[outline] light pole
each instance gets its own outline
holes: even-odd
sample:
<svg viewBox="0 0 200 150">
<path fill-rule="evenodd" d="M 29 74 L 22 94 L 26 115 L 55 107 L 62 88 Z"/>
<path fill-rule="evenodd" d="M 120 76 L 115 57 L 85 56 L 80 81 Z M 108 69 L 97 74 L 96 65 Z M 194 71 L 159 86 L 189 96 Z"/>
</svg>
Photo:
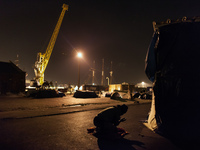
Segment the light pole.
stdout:
<svg viewBox="0 0 200 150">
<path fill-rule="evenodd" d="M 80 87 L 80 60 L 82 57 L 82 53 L 78 52 L 77 54 L 78 60 L 78 91 Z"/>
<path fill-rule="evenodd" d="M 109 84 L 109 77 L 106 77 L 106 78 L 108 81 L 108 86 Z"/>
</svg>

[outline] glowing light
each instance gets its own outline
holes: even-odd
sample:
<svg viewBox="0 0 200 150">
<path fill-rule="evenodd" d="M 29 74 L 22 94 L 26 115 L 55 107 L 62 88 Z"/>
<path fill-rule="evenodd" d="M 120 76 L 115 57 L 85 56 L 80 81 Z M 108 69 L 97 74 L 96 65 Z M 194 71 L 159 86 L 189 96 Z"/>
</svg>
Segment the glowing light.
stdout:
<svg viewBox="0 0 200 150">
<path fill-rule="evenodd" d="M 82 54 L 83 53 L 79 52 L 77 53 L 77 57 L 82 58 Z"/>
<path fill-rule="evenodd" d="M 78 86 L 75 86 L 74 91 L 78 90 Z M 80 85 L 79 90 L 82 90 L 83 88 L 83 86 L 81 86 Z"/>
<path fill-rule="evenodd" d="M 145 86 L 145 82 L 141 82 L 143 89 Z"/>
<path fill-rule="evenodd" d="M 76 90 L 74 91 L 78 90 L 78 86 L 75 86 L 74 90 Z"/>
<path fill-rule="evenodd" d="M 121 87 L 120 89 L 121 85 L 118 85 L 118 91 L 120 91 Z"/>
</svg>

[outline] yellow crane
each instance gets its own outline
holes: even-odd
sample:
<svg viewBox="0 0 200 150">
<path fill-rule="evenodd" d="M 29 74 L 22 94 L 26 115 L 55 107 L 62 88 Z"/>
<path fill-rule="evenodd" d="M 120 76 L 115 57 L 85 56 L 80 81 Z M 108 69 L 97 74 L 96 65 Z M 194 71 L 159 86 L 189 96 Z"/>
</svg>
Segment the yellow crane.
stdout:
<svg viewBox="0 0 200 150">
<path fill-rule="evenodd" d="M 67 9 L 68 11 L 68 5 L 64 4 L 63 4 L 62 8 L 63 8 L 57 23 L 51 38 L 46 50 L 46 52 L 44 53 L 39 52 L 37 55 L 37 61 L 35 63 L 34 69 L 35 75 L 35 79 L 38 84 L 39 85 L 43 85 L 44 81 L 44 73 L 50 58 L 52 52 L 58 35 L 65 13 Z"/>
</svg>

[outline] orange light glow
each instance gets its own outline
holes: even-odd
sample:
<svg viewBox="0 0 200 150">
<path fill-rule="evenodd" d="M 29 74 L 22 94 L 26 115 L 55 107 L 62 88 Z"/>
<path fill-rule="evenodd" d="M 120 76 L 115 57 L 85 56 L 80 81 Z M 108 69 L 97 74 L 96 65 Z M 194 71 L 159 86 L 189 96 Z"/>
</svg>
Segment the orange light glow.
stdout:
<svg viewBox="0 0 200 150">
<path fill-rule="evenodd" d="M 82 58 L 82 53 L 78 52 L 77 55 L 77 57 Z"/>
</svg>

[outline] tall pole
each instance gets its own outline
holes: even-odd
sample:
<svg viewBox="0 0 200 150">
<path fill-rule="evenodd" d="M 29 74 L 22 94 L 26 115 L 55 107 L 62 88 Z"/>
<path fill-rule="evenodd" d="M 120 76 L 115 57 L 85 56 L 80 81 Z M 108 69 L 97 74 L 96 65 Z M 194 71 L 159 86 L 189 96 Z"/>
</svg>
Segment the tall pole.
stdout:
<svg viewBox="0 0 200 150">
<path fill-rule="evenodd" d="M 95 61 L 93 61 L 92 76 L 92 85 L 94 85 L 94 81 L 95 71 Z"/>
<path fill-rule="evenodd" d="M 19 67 L 19 55 L 17 53 L 17 59 L 15 61 L 15 65 Z"/>
<path fill-rule="evenodd" d="M 104 85 L 104 59 L 102 59 L 102 76 L 101 85 Z"/>
<path fill-rule="evenodd" d="M 111 65 L 110 78 L 110 84 L 112 84 L 112 73 L 113 75 L 112 66 L 112 62 L 111 60 Z"/>
<path fill-rule="evenodd" d="M 108 81 L 108 87 L 109 85 L 109 77 L 106 77 L 106 78 Z"/>
<path fill-rule="evenodd" d="M 78 52 L 77 54 L 78 60 L 78 91 L 80 87 L 80 60 L 82 57 L 82 53 Z"/>
<path fill-rule="evenodd" d="M 78 59 L 78 91 L 80 87 L 80 59 Z"/>
</svg>

